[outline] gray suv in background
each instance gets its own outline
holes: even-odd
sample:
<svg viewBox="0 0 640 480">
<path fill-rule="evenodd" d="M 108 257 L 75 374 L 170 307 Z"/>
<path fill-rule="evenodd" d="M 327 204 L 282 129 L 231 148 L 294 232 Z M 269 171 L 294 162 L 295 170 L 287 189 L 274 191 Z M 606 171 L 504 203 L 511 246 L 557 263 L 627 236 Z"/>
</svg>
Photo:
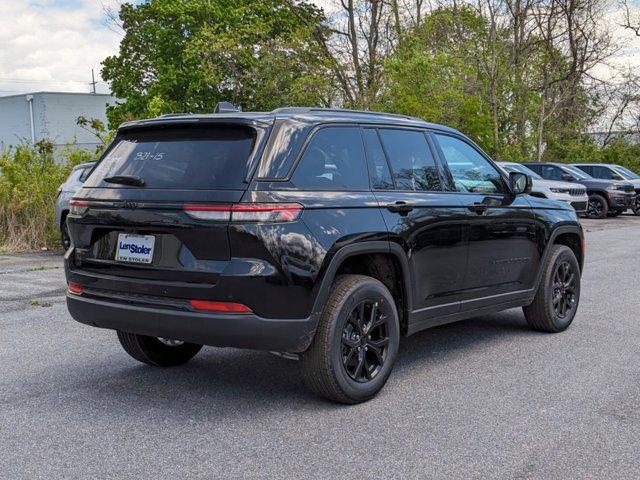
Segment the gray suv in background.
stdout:
<svg viewBox="0 0 640 480">
<path fill-rule="evenodd" d="M 66 217 L 69 211 L 69 201 L 86 180 L 95 162 L 89 162 L 75 166 L 64 183 L 58 189 L 58 195 L 56 199 L 55 212 L 55 216 L 56 226 L 61 233 L 61 243 L 66 251 L 69 247 L 71 242 L 67 228 L 66 221 Z"/>
<path fill-rule="evenodd" d="M 635 204 L 632 208 L 633 213 L 636 215 L 640 215 L 640 176 L 627 168 L 620 165 L 611 164 L 585 163 L 583 164 L 572 164 L 577 168 L 598 179 L 611 180 L 621 180 L 633 185 L 636 193 Z"/>
</svg>

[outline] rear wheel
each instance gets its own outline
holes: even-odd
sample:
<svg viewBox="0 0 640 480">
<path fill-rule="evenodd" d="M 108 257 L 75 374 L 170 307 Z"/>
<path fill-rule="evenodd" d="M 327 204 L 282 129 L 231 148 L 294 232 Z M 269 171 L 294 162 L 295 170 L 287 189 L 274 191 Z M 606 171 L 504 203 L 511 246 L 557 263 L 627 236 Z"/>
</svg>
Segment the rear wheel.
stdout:
<svg viewBox="0 0 640 480">
<path fill-rule="evenodd" d="M 65 251 L 69 249 L 71 245 L 71 241 L 68 228 L 68 225 L 65 218 L 62 223 L 61 226 L 61 242 L 63 247 Z"/>
<path fill-rule="evenodd" d="M 392 370 L 397 356 L 400 333 L 398 316 L 394 300 L 387 288 L 377 280 L 363 275 L 343 275 L 336 280 L 324 309 L 313 341 L 308 350 L 301 355 L 301 365 L 305 382 L 309 388 L 317 394 L 333 401 L 350 404 L 359 403 L 373 398 L 385 384 Z"/>
<path fill-rule="evenodd" d="M 177 340 L 167 339 L 159 337 L 153 337 L 118 331 L 117 335 L 121 345 L 130 356 L 139 361 L 150 365 L 167 367 L 180 365 L 185 363 L 195 356 L 203 346 Z"/>
<path fill-rule="evenodd" d="M 586 214 L 587 218 L 597 219 L 601 219 L 606 217 L 609 211 L 608 204 L 605 198 L 598 194 L 593 194 L 589 196 Z"/>
<path fill-rule="evenodd" d="M 529 325 L 536 330 L 554 333 L 565 330 L 572 323 L 578 307 L 580 294 L 580 271 L 578 262 L 572 250 L 564 245 L 553 245 L 548 259 L 544 267 L 542 278 L 535 297 L 531 305 L 523 307 L 525 317 Z"/>
</svg>

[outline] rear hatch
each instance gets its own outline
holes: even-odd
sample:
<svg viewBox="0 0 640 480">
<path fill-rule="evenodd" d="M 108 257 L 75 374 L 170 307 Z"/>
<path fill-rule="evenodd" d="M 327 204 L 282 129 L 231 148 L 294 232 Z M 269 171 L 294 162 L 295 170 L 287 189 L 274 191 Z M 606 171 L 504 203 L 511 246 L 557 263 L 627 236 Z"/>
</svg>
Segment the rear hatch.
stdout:
<svg viewBox="0 0 640 480">
<path fill-rule="evenodd" d="M 209 287 L 214 286 L 230 258 L 227 216 L 221 215 L 219 221 L 206 221 L 191 214 L 189 207 L 225 208 L 241 200 L 258 157 L 260 146 L 267 133 L 267 126 L 218 124 L 196 125 L 192 124 L 149 125 L 122 130 L 76 196 L 69 223 L 75 250 L 73 257 L 74 268 L 106 278 L 125 277 L 148 280 L 147 284 L 125 281 L 124 288 L 142 293 L 164 295 L 175 292 L 175 288 L 164 288 L 171 284 Z"/>
</svg>

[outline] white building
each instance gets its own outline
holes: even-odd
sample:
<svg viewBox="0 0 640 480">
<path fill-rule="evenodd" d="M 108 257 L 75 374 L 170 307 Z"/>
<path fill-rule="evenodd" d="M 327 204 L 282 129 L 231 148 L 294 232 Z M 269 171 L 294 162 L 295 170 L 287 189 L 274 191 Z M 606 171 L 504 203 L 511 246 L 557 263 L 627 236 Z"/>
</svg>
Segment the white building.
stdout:
<svg viewBox="0 0 640 480">
<path fill-rule="evenodd" d="M 115 103 L 115 98 L 108 94 L 75 93 L 59 92 L 38 92 L 30 94 L 24 94 L 0 97 L 0 144 L 6 146 L 18 144 L 23 139 L 34 142 L 46 139 L 51 141 L 59 148 L 65 145 L 70 144 L 90 149 L 97 145 L 98 141 L 96 137 L 76 124 L 77 118 L 82 116 L 88 119 L 97 118 L 106 123 L 106 105 Z"/>
</svg>

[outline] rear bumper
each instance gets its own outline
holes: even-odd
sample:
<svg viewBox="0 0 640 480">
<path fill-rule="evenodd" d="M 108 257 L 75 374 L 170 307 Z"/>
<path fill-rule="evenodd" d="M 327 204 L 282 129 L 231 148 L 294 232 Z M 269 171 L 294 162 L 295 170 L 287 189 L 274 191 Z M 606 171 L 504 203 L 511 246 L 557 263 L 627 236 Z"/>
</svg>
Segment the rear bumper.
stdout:
<svg viewBox="0 0 640 480">
<path fill-rule="evenodd" d="M 199 344 L 224 347 L 231 347 L 284 352 L 301 352 L 307 349 L 313 337 L 317 323 L 313 318 L 299 319 L 267 319 L 251 314 L 215 314 L 170 310 L 148 306 L 132 305 L 67 294 L 67 305 L 71 316 L 78 322 L 97 327 L 118 330 L 131 333 L 175 339 Z"/>
</svg>

